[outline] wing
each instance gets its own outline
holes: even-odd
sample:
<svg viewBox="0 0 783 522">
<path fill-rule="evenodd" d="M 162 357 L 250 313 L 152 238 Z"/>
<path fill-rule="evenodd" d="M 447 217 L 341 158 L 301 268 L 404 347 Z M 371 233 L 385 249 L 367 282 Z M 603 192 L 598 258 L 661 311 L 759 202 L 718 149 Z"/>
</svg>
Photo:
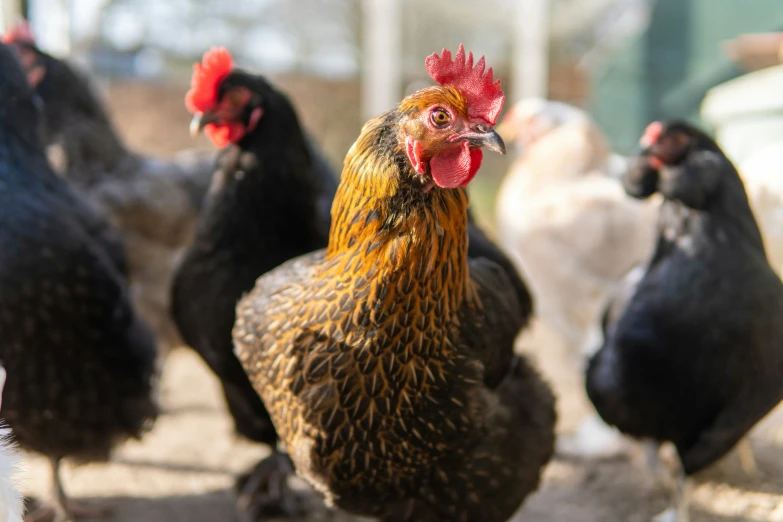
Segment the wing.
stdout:
<svg viewBox="0 0 783 522">
<path fill-rule="evenodd" d="M 76 202 L 74 197 L 75 204 L 73 208 L 79 222 L 89 237 L 99 245 L 112 264 L 115 270 L 124 278 L 128 277 L 129 271 L 123 242 L 119 233 L 108 221 L 96 207 L 81 198 Z"/>
<path fill-rule="evenodd" d="M 473 299 L 467 300 L 461 311 L 461 338 L 474 351 L 476 356 L 485 366 L 485 384 L 491 388 L 496 387 L 508 372 L 513 354 L 515 337 L 527 322 L 525 303 L 520 301 L 519 296 L 509 275 L 500 265 L 486 258 L 470 259 L 470 274 L 476 293 Z"/>
<path fill-rule="evenodd" d="M 287 261 L 258 279 L 254 288 L 240 300 L 237 306 L 236 320 L 233 331 L 236 352 L 246 369 L 250 368 L 248 362 L 253 360 L 256 347 L 256 337 L 270 328 L 283 329 L 290 327 L 290 322 L 298 319 L 296 308 L 303 303 L 294 297 L 300 292 L 304 294 L 310 284 L 318 284 L 318 279 L 313 272 L 324 262 L 325 250 L 318 250 Z"/>
<path fill-rule="evenodd" d="M 49 200 L 49 204 L 59 208 L 62 214 L 70 216 L 110 261 L 116 271 L 125 279 L 128 275 L 128 266 L 123 242 L 119 233 L 110 223 L 104 214 L 93 203 L 81 196 L 71 183 L 61 178 L 51 171 L 48 165 L 43 162 L 30 166 L 35 170 L 44 192 L 41 196 Z M 35 161 L 35 157 L 30 160 Z"/>
<path fill-rule="evenodd" d="M 496 244 L 492 242 L 473 220 L 471 213 L 469 211 L 468 216 L 468 227 L 469 241 L 468 258 L 473 259 L 482 257 L 494 262 L 505 272 L 517 294 L 517 297 L 522 308 L 522 313 L 525 318 L 525 325 L 533 313 L 534 305 L 532 297 L 525 283 L 513 263 L 501 249 Z"/>
<path fill-rule="evenodd" d="M 188 195 L 192 206 L 198 213 L 204 206 L 204 201 L 212 181 L 212 176 L 217 166 L 215 153 L 205 153 L 194 150 L 185 150 L 173 156 L 168 174 L 174 182 L 181 186 Z"/>
<path fill-rule="evenodd" d="M 615 326 L 622 316 L 634 296 L 638 286 L 645 274 L 647 268 L 646 264 L 639 264 L 630 271 L 618 284 L 611 293 L 605 306 L 601 321 L 602 329 L 605 337 L 611 328 Z"/>
<path fill-rule="evenodd" d="M 150 332 L 134 315 L 124 285 L 102 251 L 75 222 L 46 200 L 34 201 L 19 193 L 8 216 L 0 242 L 0 294 L 5 315 L 0 320 L 0 336 L 3 340 L 0 358 L 11 376 L 27 376 L 16 385 L 17 398 L 26 405 L 53 404 L 52 409 L 62 415 L 72 415 L 75 403 L 84 423 L 96 429 L 110 431 L 119 425 L 130 434 L 139 435 L 147 419 L 155 416 L 155 406 L 151 397 L 155 368 L 155 344 Z M 76 387 L 78 394 L 41 398 L 50 391 L 52 378 Z"/>
<path fill-rule="evenodd" d="M 189 243 L 193 226 L 197 216 L 186 188 L 171 177 L 169 173 L 176 170 L 166 163 L 152 160 L 126 162 L 128 166 L 117 169 L 97 182 L 81 187 L 81 191 L 87 200 L 102 210 L 118 228 L 125 231 L 126 237 L 129 233 L 168 248 L 182 248 Z"/>
</svg>

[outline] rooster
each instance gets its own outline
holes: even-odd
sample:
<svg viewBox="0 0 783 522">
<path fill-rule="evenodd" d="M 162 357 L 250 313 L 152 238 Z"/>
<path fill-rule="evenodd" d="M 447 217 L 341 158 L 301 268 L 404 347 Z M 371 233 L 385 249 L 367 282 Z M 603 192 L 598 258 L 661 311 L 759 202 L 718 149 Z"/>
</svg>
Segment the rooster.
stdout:
<svg viewBox="0 0 783 522">
<path fill-rule="evenodd" d="M 151 325 L 156 333 L 164 354 L 182 342 L 170 314 L 170 288 L 174 268 L 193 235 L 196 219 L 209 185 L 215 161 L 213 155 L 189 156 L 166 161 L 143 156 L 132 151 L 123 142 L 87 78 L 67 63 L 39 50 L 27 25 L 21 23 L 4 37 L 5 42 L 14 44 L 22 58 L 29 82 L 43 101 L 44 136 L 52 158 L 58 157 L 58 172 L 74 184 L 84 196 L 104 214 L 121 233 L 129 264 L 130 291 L 135 305 L 145 322 Z"/>
<path fill-rule="evenodd" d="M 38 131 L 40 120 L 35 97 L 10 47 L 0 44 L 0 229 L 0 361 L 9 375 L 3 393 L 3 415 L 21 447 L 48 456 L 53 471 L 55 521 L 60 522 L 79 515 L 98 516 L 106 511 L 69 500 L 63 489 L 59 469 L 63 457 L 85 462 L 105 460 L 116 445 L 130 437 L 140 437 L 158 414 L 154 397 L 156 349 L 153 336 L 132 310 L 124 281 L 103 243 L 92 237 L 83 217 L 90 214 L 81 197 L 49 167 Z"/>
<path fill-rule="evenodd" d="M 238 303 L 234 338 L 237 354 L 268 410 L 299 474 L 325 496 L 328 503 L 356 514 L 378 517 L 385 521 L 506 521 L 539 483 L 541 469 L 552 455 L 555 417 L 552 392 L 525 360 L 512 354 L 514 338 L 526 320 L 517 291 L 503 268 L 485 258 L 468 260 L 467 186 L 482 164 L 482 148 L 503 153 L 504 144 L 493 128 L 505 96 L 482 58 L 475 64 L 461 45 L 454 59 L 447 49 L 426 59 L 428 72 L 440 85 L 419 91 L 404 99 L 396 109 L 370 120 L 348 153 L 332 210 L 332 224 L 327 248 L 290 261 L 260 278 L 252 291 Z"/>
<path fill-rule="evenodd" d="M 674 506 L 655 520 L 684 522 L 687 518 L 688 477 L 713 464 L 737 445 L 753 426 L 783 399 L 783 352 L 779 341 L 783 335 L 783 285 L 767 261 L 762 239 L 737 170 L 711 138 L 683 121 L 650 124 L 641 141 L 642 151 L 624 178 L 625 190 L 636 198 L 647 198 L 659 191 L 664 199 L 659 212 L 658 237 L 654 251 L 641 276 L 633 275 L 604 314 L 604 344 L 589 363 L 586 383 L 588 395 L 603 419 L 631 436 L 675 444 L 680 466 Z"/>
</svg>

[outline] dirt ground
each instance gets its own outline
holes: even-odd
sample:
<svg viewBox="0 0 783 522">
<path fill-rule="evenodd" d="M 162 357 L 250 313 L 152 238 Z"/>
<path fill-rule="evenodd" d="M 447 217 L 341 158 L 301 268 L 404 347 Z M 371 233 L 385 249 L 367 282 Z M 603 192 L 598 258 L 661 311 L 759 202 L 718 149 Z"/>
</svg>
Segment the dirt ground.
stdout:
<svg viewBox="0 0 783 522">
<path fill-rule="evenodd" d="M 76 498 L 91 499 L 114 510 L 111 522 L 228 522 L 237 520 L 231 489 L 236 474 L 258 461 L 268 450 L 236 439 L 215 378 L 189 349 L 179 349 L 170 354 L 164 373 L 162 396 L 164 413 L 143 441 L 129 443 L 120 448 L 110 464 L 74 467 L 67 463 L 64 472 L 66 490 Z M 668 491 L 653 480 L 638 459 L 578 460 L 557 457 L 546 467 L 542 488 L 525 503 L 513 522 L 645 522 L 667 506 Z M 730 455 L 724 462 L 700 476 L 692 499 L 692 522 L 783 522 L 783 409 L 778 409 L 753 431 L 752 440 L 761 475 L 750 479 L 740 470 L 736 456 Z M 532 355 L 559 395 L 559 432 L 572 430 L 589 409 L 576 366 L 554 334 L 539 325 L 520 338 L 519 349 Z M 140 99 L 133 89 L 114 89 L 112 110 L 134 146 L 160 153 L 172 124 L 159 107 L 176 107 L 176 126 L 187 129 L 187 115 L 180 110 L 181 90 L 172 91 L 172 101 Z M 24 455 L 27 468 L 23 481 L 26 491 L 43 495 L 50 489 L 47 464 L 39 457 Z M 327 511 L 316 497 L 311 496 L 312 514 L 299 522 L 331 521 L 344 522 L 360 520 Z M 184 139 L 172 148 L 190 146 Z"/>
</svg>

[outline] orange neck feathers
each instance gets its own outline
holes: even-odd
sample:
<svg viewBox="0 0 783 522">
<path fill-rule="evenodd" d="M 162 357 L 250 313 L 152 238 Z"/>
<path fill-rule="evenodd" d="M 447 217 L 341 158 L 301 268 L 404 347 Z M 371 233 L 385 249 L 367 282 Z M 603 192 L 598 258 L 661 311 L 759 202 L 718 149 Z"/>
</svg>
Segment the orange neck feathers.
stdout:
<svg viewBox="0 0 783 522">
<path fill-rule="evenodd" d="M 464 298 L 469 278 L 467 259 L 467 217 L 468 199 L 464 189 L 433 189 L 425 192 L 424 181 L 411 169 L 404 151 L 404 144 L 393 121 L 397 113 L 393 112 L 369 121 L 347 155 L 340 183 L 332 209 L 332 225 L 327 253 L 330 258 L 340 258 L 335 268 L 343 273 L 363 274 L 367 277 L 373 277 L 391 290 L 381 293 L 383 299 L 397 299 L 411 293 L 426 294 L 429 298 L 443 303 L 445 316 L 456 311 Z M 422 285 L 430 290 L 426 292 L 416 292 Z"/>
</svg>

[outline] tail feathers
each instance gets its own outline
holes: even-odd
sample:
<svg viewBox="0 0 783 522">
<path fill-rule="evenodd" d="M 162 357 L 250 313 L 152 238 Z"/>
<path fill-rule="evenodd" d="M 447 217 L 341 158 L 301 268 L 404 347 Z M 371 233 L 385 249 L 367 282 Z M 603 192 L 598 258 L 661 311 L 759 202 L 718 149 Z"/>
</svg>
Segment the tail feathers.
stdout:
<svg viewBox="0 0 783 522">
<path fill-rule="evenodd" d="M 20 470 L 20 463 L 14 443 L 11 440 L 11 433 L 9 429 L 5 428 L 0 428 L 0 522 L 22 522 L 23 508 L 23 499 L 19 490 L 18 477 Z"/>
</svg>

